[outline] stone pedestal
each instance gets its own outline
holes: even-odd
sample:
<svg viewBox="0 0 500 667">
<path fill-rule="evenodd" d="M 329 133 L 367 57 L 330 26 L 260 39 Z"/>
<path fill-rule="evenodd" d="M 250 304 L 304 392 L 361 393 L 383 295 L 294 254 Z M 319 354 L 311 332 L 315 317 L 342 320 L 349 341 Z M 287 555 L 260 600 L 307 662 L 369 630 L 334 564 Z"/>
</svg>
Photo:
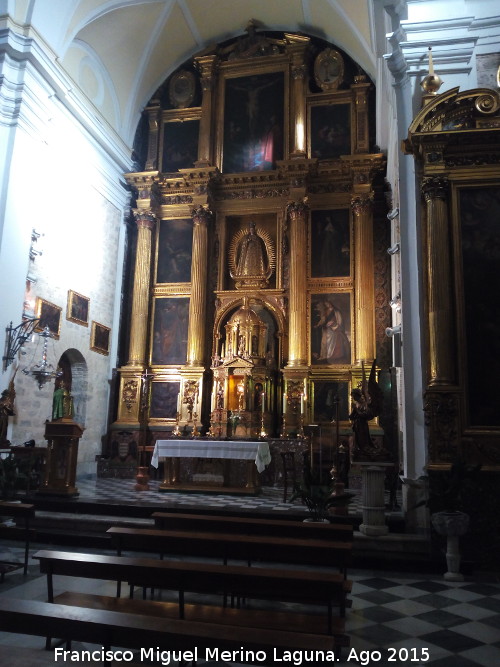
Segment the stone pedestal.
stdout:
<svg viewBox="0 0 500 667">
<path fill-rule="evenodd" d="M 361 470 L 362 478 L 362 513 L 363 521 L 359 528 L 360 532 L 368 536 L 381 536 L 386 535 L 389 531 L 385 518 L 385 505 L 384 486 L 387 467 L 393 467 L 393 463 L 357 463 Z"/>
<path fill-rule="evenodd" d="M 43 494 L 70 496 L 78 496 L 78 490 L 75 485 L 78 450 L 78 445 L 84 429 L 71 419 L 63 418 L 51 422 L 47 422 L 44 436 L 48 443 L 44 479 L 38 493 Z"/>
</svg>

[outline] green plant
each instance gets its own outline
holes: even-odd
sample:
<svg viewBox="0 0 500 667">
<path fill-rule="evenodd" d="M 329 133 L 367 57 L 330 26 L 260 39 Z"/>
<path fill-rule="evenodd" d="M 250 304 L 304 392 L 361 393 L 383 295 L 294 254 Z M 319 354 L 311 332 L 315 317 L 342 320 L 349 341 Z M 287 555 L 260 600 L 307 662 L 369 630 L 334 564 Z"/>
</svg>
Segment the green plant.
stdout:
<svg viewBox="0 0 500 667">
<path fill-rule="evenodd" d="M 322 480 L 319 471 L 310 469 L 306 464 L 303 471 L 302 480 L 295 485 L 290 501 L 291 502 L 298 499 L 307 507 L 313 521 L 321 521 L 328 518 L 328 509 L 335 506 L 345 506 L 350 503 L 354 494 L 346 493 L 339 495 L 334 495 L 334 489 L 333 480 L 330 479 L 326 485 Z"/>
</svg>

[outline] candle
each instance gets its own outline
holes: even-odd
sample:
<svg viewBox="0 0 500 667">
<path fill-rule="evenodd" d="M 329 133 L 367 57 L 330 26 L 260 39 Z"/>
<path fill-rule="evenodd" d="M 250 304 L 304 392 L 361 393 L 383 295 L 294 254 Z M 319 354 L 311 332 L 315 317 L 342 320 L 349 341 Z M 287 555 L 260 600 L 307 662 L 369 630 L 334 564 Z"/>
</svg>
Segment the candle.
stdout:
<svg viewBox="0 0 500 667">
<path fill-rule="evenodd" d="M 302 393 L 300 396 L 300 405 L 301 415 L 305 414 L 304 413 L 304 396 Z"/>
<path fill-rule="evenodd" d="M 429 75 L 434 75 L 434 71 L 432 55 L 432 47 L 428 47 L 429 65 Z"/>
<path fill-rule="evenodd" d="M 179 391 L 177 401 L 177 413 L 180 414 L 181 410 L 181 394 Z"/>
<path fill-rule="evenodd" d="M 287 400 L 286 393 L 283 393 L 283 414 L 287 413 L 286 412 L 286 404 Z"/>
<path fill-rule="evenodd" d="M 261 395 L 262 413 L 264 413 L 265 409 L 265 392 L 263 391 Z"/>
</svg>

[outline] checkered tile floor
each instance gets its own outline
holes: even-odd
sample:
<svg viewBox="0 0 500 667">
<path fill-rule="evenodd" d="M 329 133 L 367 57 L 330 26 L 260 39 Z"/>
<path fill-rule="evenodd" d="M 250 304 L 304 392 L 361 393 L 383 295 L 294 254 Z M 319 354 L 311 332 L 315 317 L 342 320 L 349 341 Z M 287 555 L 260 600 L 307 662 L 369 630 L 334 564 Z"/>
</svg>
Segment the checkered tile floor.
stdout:
<svg viewBox="0 0 500 667">
<path fill-rule="evenodd" d="M 376 571 L 356 570 L 348 573 L 353 582 L 352 607 L 347 612 L 347 632 L 351 638 L 351 647 L 356 653 L 344 652 L 340 664 L 392 667 L 430 663 L 435 667 L 491 667 L 500 665 L 500 583 L 484 576 L 478 579 L 461 582 L 445 582 L 440 576 Z M 6 574 L 4 583 L 0 585 L 0 596 L 45 600 L 46 596 L 45 578 L 40 576 L 37 563 L 31 559 L 27 577 L 23 577 L 21 570 Z M 40 638 L 0 633 L 0 649 L 7 646 L 40 647 L 44 643 Z M 0 560 L 22 560 L 24 551 L 13 542 L 0 546 Z M 88 592 L 103 592 L 101 583 L 87 580 L 81 590 Z M 58 581 L 57 586 L 63 591 L 68 582 Z M 303 662 L 304 665 L 325 665 L 323 662 Z M 43 545 L 32 545 L 32 553 Z M 232 665 L 226 662 L 217 664 Z"/>
<path fill-rule="evenodd" d="M 194 493 L 163 492 L 158 490 L 160 482 L 152 479 L 149 484 L 150 490 L 137 492 L 134 488 L 135 484 L 135 479 L 119 479 L 98 479 L 78 480 L 79 501 L 126 505 L 144 505 L 164 508 L 170 506 L 187 508 L 201 506 L 215 510 L 248 510 L 256 513 L 263 512 L 276 512 L 276 514 L 306 512 L 305 508 L 298 500 L 293 503 L 283 503 L 283 489 L 278 487 L 263 487 L 261 493 L 256 496 L 229 495 L 216 493 L 212 494 Z M 354 490 L 348 490 L 354 494 L 353 500 L 348 507 L 348 514 L 354 516 L 361 516 L 361 492 Z M 395 510 L 387 510 L 387 516 L 401 516 L 401 511 L 398 506 Z M 386 501 L 388 505 L 389 498 L 387 493 Z"/>
</svg>

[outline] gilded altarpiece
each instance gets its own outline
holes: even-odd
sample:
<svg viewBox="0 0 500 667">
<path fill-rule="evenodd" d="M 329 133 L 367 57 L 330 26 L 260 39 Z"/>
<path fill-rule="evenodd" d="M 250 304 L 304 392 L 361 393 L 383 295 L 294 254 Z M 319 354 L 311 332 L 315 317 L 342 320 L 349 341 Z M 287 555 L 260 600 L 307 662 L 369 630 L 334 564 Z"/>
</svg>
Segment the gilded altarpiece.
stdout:
<svg viewBox="0 0 500 667">
<path fill-rule="evenodd" d="M 406 152 L 414 155 L 419 167 L 423 203 L 422 230 L 425 276 L 425 329 L 427 333 L 427 361 L 424 406 L 428 435 L 428 466 L 432 498 L 442 495 L 448 468 L 458 460 L 482 467 L 477 485 L 467 497 L 463 495 L 461 509 L 472 515 L 471 531 L 475 535 L 468 542 L 469 556 L 489 565 L 500 547 L 498 536 L 492 536 L 489 526 L 496 523 L 500 509 L 497 490 L 500 471 L 500 426 L 497 397 L 494 388 L 500 373 L 500 344 L 499 329 L 500 295 L 495 283 L 500 254 L 498 239 L 498 217 L 500 210 L 500 97 L 497 91 L 482 88 L 463 91 L 455 88 L 439 95 L 429 95 L 423 108 L 413 121 L 403 147 Z"/>
<path fill-rule="evenodd" d="M 135 268 L 145 279 L 135 284 L 128 325 L 139 332 L 121 369 L 118 417 L 112 429 L 140 423 L 137 399 L 144 371 L 151 374 L 145 418 L 149 441 L 180 435 L 243 439 L 303 437 L 311 425 L 321 423 L 330 450 L 349 437 L 350 390 L 362 381 L 361 361 L 387 368 L 391 364 L 383 328 L 390 325 L 386 239 L 377 243 L 373 230 L 386 222 L 387 205 L 381 187 L 385 166 L 384 156 L 373 149 L 374 139 L 369 120 L 374 98 L 373 85 L 350 58 L 322 40 L 286 33 L 260 33 L 250 24 L 246 34 L 192 60 L 167 80 L 145 109 L 150 129 L 144 170 L 125 175 L 136 194 L 136 220 L 147 218 L 149 233 L 139 240 Z M 173 139 L 176 123 L 186 137 L 186 151 L 180 150 Z M 376 420 L 373 424 L 374 439 L 382 442 L 383 433 Z M 172 409 L 174 388 L 179 387 L 174 415 Z M 201 93 L 189 97 L 189 86 Z M 147 308 L 133 306 L 147 299 Z M 174 173 L 175 159 L 183 162 Z"/>
</svg>

